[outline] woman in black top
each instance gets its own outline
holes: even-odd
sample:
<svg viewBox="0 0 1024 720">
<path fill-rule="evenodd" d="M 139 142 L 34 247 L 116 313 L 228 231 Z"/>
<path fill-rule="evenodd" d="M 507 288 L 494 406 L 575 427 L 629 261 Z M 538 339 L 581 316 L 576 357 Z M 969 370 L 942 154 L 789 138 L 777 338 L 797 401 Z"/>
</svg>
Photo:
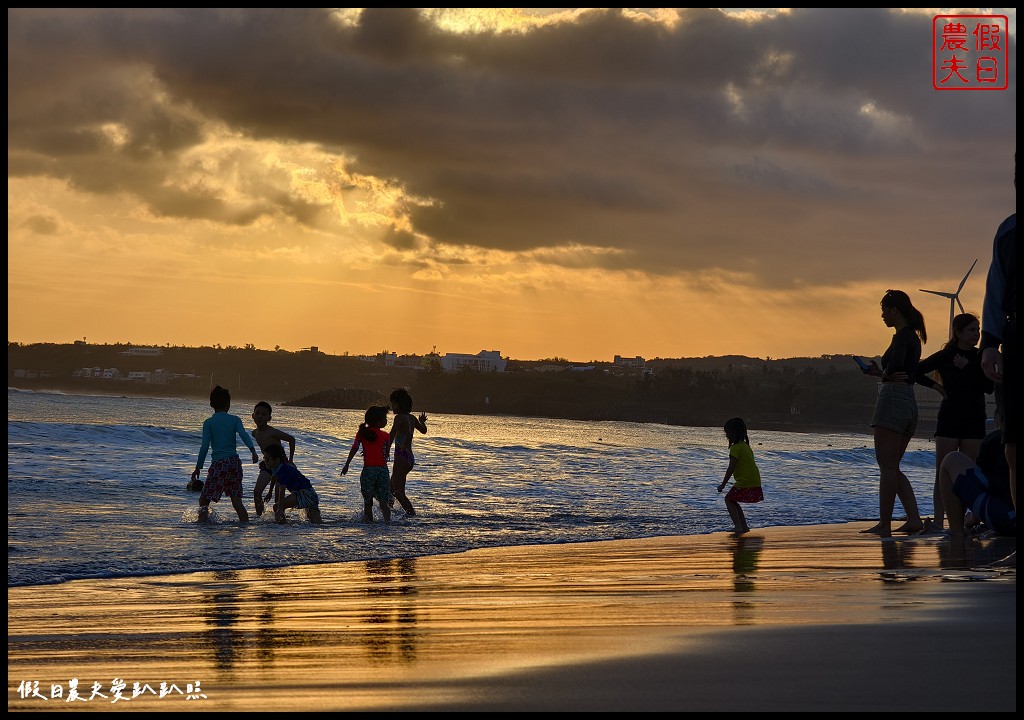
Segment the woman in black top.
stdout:
<svg viewBox="0 0 1024 720">
<path fill-rule="evenodd" d="M 916 533 L 923 529 L 913 489 L 909 480 L 900 469 L 900 463 L 917 427 L 918 411 L 913 389 L 921 353 L 921 343 L 927 340 L 923 315 L 912 305 L 907 293 L 896 290 L 888 290 L 881 300 L 881 315 L 885 325 L 896 330 L 890 345 L 883 355 L 881 369 L 873 360 L 864 373 L 881 378 L 872 422 L 876 459 L 880 469 L 879 492 L 879 523 L 864 532 L 877 534 L 882 537 L 891 537 L 891 521 L 896 497 L 899 497 L 907 516 L 906 521 L 896 532 Z"/>
<path fill-rule="evenodd" d="M 943 458 L 950 452 L 960 450 L 974 462 L 986 433 L 987 412 L 985 395 L 993 392 L 993 382 L 982 372 L 978 347 L 981 333 L 978 317 L 969 313 L 963 313 L 953 318 L 951 338 L 942 349 L 919 363 L 916 383 L 938 390 L 943 397 L 938 413 L 935 435 L 936 482 L 933 494 L 934 522 L 929 529 L 942 530 L 944 513 L 939 484 L 939 471 Z M 937 371 L 941 382 L 937 384 L 928 374 Z"/>
</svg>

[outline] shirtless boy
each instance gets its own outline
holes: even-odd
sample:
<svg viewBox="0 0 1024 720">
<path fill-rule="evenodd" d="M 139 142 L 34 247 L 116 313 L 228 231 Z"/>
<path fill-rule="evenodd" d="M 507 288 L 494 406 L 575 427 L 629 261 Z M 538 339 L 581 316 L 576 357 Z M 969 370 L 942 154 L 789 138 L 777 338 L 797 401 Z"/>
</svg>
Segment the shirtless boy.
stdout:
<svg viewBox="0 0 1024 720">
<path fill-rule="evenodd" d="M 265 401 L 260 401 L 255 406 L 252 417 L 257 426 L 252 432 L 252 436 L 263 452 L 265 457 L 259 464 L 260 471 L 254 489 L 254 499 L 256 516 L 261 516 L 265 508 L 265 501 L 269 501 L 273 494 L 276 483 L 273 477 L 272 471 L 266 461 L 266 448 L 271 445 L 287 443 L 289 448 L 287 462 L 292 465 L 295 448 L 295 438 L 289 434 L 275 428 L 269 425 L 272 413 L 271 405 Z M 262 495 L 266 489 L 266 496 Z"/>
</svg>

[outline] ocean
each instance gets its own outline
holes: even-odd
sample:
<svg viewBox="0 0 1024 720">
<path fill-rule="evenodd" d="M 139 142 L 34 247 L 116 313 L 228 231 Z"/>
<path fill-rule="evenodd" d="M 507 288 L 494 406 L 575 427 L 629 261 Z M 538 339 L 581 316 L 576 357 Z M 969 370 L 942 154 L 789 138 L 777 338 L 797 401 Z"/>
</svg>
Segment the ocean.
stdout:
<svg viewBox="0 0 1024 720">
<path fill-rule="evenodd" d="M 325 524 L 315 526 L 293 509 L 285 526 L 273 523 L 272 511 L 256 519 L 251 494 L 258 471 L 244 445 L 239 444 L 245 474 L 245 503 L 253 522 L 241 525 L 227 499 L 212 505 L 211 523 L 197 524 L 198 495 L 184 489 L 198 454 L 202 422 L 213 410 L 201 399 L 89 396 L 8 390 L 8 585 L 13 586 L 54 584 L 82 578 L 109 578 L 396 558 L 454 553 L 477 548 L 713 533 L 733 528 L 717 486 L 728 464 L 727 443 L 722 429 L 608 421 L 585 422 L 524 417 L 448 415 L 428 412 L 429 434 L 415 437 L 416 468 L 409 475 L 407 489 L 418 515 L 407 518 L 397 505 L 391 524 L 362 522 L 358 454 L 347 477 L 339 475 L 363 411 L 275 406 L 271 424 L 297 437 L 295 463 L 316 488 Z M 877 518 L 878 473 L 870 434 L 751 431 L 750 440 L 762 476 L 765 502 L 744 507 L 751 528 L 836 523 Z M 935 448 L 929 439 L 912 440 L 902 467 L 913 484 L 922 515 L 931 514 Z M 234 403 L 231 409 L 251 431 L 251 403 Z M 895 517 L 904 515 L 897 501 Z"/>
</svg>

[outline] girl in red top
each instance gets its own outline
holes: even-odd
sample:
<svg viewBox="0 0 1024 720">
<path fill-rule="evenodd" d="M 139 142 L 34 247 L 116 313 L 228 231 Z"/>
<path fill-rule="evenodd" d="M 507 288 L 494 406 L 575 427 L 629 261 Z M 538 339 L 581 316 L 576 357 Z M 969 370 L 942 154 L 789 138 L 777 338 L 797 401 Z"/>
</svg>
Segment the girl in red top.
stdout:
<svg viewBox="0 0 1024 720">
<path fill-rule="evenodd" d="M 387 425 L 390 408 L 383 406 L 372 406 L 365 412 L 364 421 L 360 425 L 347 459 L 341 471 L 341 475 L 345 475 L 356 452 L 362 447 L 364 466 L 360 478 L 361 491 L 364 501 L 364 522 L 373 522 L 373 499 L 377 498 L 385 523 L 389 523 L 391 516 L 391 505 L 390 475 L 388 469 L 388 460 L 391 440 L 389 434 L 382 429 Z"/>
</svg>

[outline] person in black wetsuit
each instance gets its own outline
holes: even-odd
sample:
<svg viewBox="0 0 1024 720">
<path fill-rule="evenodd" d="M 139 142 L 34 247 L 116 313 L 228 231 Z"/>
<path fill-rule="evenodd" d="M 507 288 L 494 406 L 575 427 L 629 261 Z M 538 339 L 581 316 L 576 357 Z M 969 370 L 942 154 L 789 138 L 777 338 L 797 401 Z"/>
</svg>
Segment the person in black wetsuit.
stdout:
<svg viewBox="0 0 1024 720">
<path fill-rule="evenodd" d="M 896 329 L 888 349 L 883 354 L 881 368 L 873 360 L 863 372 L 881 378 L 874 412 L 871 423 L 874 433 L 875 452 L 880 471 L 879 488 L 879 523 L 863 532 L 886 537 L 892 536 L 891 523 L 896 496 L 899 497 L 908 519 L 897 531 L 913 534 L 921 531 L 923 527 L 912 485 L 900 468 L 901 461 L 917 427 L 918 411 L 914 390 L 921 353 L 921 345 L 927 338 L 923 315 L 913 306 L 906 292 L 888 289 L 881 301 L 881 316 L 886 326 Z"/>
<path fill-rule="evenodd" d="M 954 317 L 952 324 L 952 336 L 943 348 L 919 363 L 916 380 L 918 384 L 936 389 L 943 397 L 938 412 L 935 440 L 936 481 L 933 492 L 934 522 L 924 521 L 927 530 L 942 530 L 944 521 L 943 499 L 939 484 L 939 472 L 944 458 L 951 452 L 960 451 L 972 461 L 976 459 L 986 432 L 987 409 L 985 395 L 993 392 L 993 382 L 983 374 L 980 361 L 981 354 L 977 347 L 980 336 L 980 322 L 975 314 L 963 313 Z M 937 371 L 941 384 L 934 381 L 928 374 Z"/>
</svg>

